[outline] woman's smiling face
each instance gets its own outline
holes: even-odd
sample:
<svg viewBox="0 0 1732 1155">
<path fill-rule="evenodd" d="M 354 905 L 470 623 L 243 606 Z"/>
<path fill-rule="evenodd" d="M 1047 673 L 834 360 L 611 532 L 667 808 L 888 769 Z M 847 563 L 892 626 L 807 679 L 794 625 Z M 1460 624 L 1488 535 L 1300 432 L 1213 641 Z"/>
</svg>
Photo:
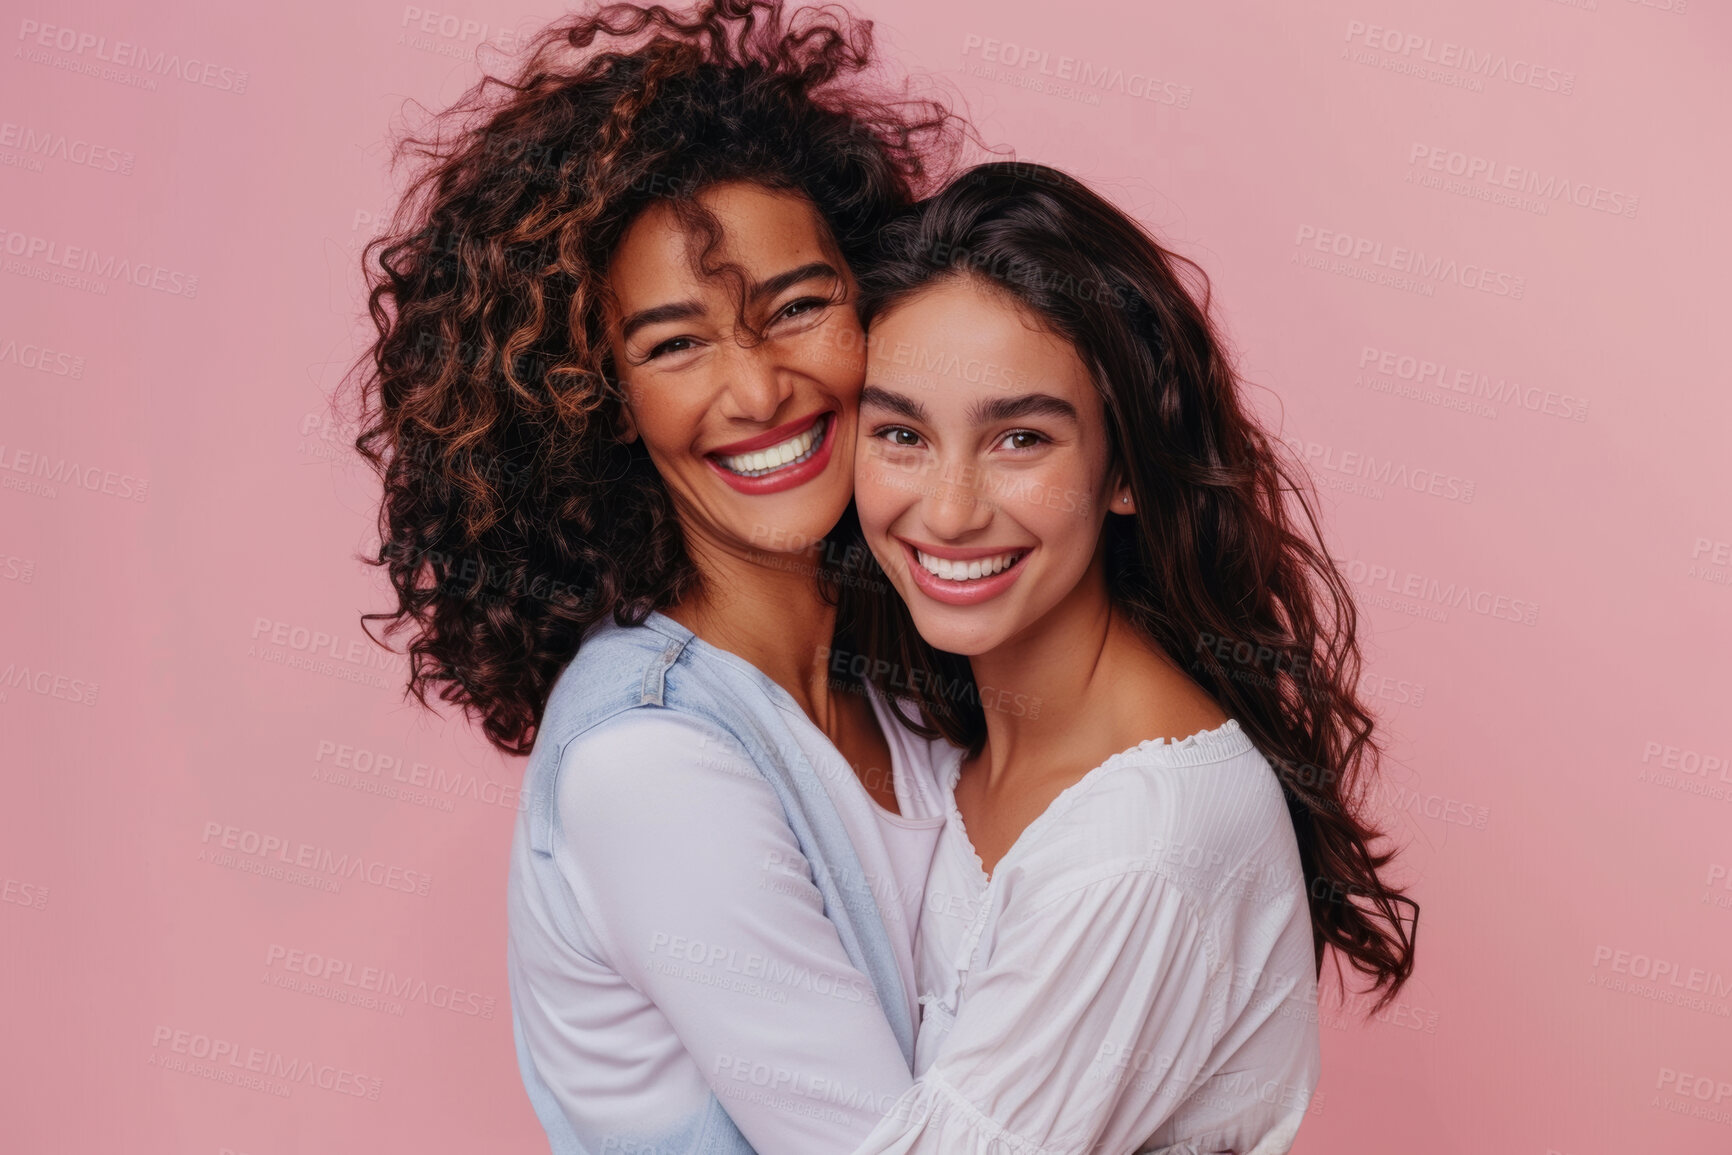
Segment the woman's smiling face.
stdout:
<svg viewBox="0 0 1732 1155">
<path fill-rule="evenodd" d="M 764 335 L 761 342 L 735 330 L 737 302 L 728 280 L 700 276 L 692 266 L 688 236 L 667 204 L 652 205 L 631 225 L 610 262 L 609 283 L 615 302 L 609 321 L 614 363 L 627 391 L 627 433 L 640 438 L 673 498 L 688 547 L 697 557 L 718 550 L 735 555 L 800 552 L 832 529 L 850 501 L 857 401 L 864 374 L 864 342 L 853 303 L 854 282 L 830 244 L 814 207 L 799 195 L 739 182 L 714 186 L 697 197 L 722 227 L 722 240 L 712 259 L 737 265 L 746 280 L 746 319 Z"/>
<path fill-rule="evenodd" d="M 1085 590 L 1084 577 L 1099 567 L 1101 529 L 1107 512 L 1132 512 L 1127 491 L 1116 487 L 1102 402 L 1089 373 L 1069 342 L 1041 327 L 1030 313 L 1003 293 L 967 275 L 935 282 L 893 307 L 873 324 L 860 417 L 862 434 L 856 458 L 855 500 L 867 542 L 907 605 L 922 637 L 941 650 L 967 655 L 982 655 L 1022 635 L 1069 598 L 1106 592 Z"/>
</svg>

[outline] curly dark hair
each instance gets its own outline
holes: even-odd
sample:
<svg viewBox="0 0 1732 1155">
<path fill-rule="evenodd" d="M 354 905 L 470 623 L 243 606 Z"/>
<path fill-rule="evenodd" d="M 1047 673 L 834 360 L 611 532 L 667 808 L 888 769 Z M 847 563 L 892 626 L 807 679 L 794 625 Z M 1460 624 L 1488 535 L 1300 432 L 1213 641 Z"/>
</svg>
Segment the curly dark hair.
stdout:
<svg viewBox="0 0 1732 1155">
<path fill-rule="evenodd" d="M 397 146 L 416 172 L 386 234 L 370 243 L 363 258 L 376 337 L 361 365 L 358 450 L 383 481 L 378 555 L 363 560 L 386 569 L 398 603 L 393 611 L 362 616 L 408 634 L 408 694 L 459 704 L 500 750 L 528 753 L 553 683 L 590 626 L 608 617 L 631 625 L 690 594 L 698 581 L 665 487 L 641 445 L 620 440 L 624 399 L 606 337 L 608 261 L 631 223 L 652 203 L 667 203 L 712 252 L 720 232 L 695 197 L 717 182 L 747 181 L 800 194 L 815 207 L 829 245 L 851 266 L 863 260 L 884 224 L 940 180 L 966 129 L 942 101 L 874 87 L 871 24 L 832 7 L 784 12 L 781 0 L 716 0 L 686 12 L 619 2 L 556 22 L 530 41 L 514 80 L 485 76 L 455 104 Z"/>
<path fill-rule="evenodd" d="M 1106 519 L 1107 578 L 1113 606 L 1199 683 L 1244 729 L 1278 774 L 1293 822 L 1307 885 L 1317 965 L 1327 944 L 1384 992 L 1374 1007 L 1381 1010 L 1412 974 L 1418 905 L 1378 875 L 1395 854 L 1370 848 L 1383 835 L 1362 817 L 1364 796 L 1381 759 L 1372 716 L 1360 700 L 1356 608 L 1349 587 L 1325 549 L 1305 473 L 1254 420 L 1210 312 L 1208 278 L 1193 262 L 1164 248 L 1135 222 L 1071 176 L 1039 164 L 1012 162 L 977 166 L 887 229 L 879 256 L 861 277 L 860 313 L 866 324 L 936 282 L 966 276 L 1008 296 L 1076 348 L 1103 399 L 1113 458 L 1132 490 L 1135 513 Z M 966 658 L 927 646 L 899 597 L 866 594 L 886 581 L 870 552 L 860 550 L 844 592 L 866 660 L 857 664 L 885 690 L 917 701 L 916 729 L 979 753 L 986 733 L 983 703 Z"/>
</svg>

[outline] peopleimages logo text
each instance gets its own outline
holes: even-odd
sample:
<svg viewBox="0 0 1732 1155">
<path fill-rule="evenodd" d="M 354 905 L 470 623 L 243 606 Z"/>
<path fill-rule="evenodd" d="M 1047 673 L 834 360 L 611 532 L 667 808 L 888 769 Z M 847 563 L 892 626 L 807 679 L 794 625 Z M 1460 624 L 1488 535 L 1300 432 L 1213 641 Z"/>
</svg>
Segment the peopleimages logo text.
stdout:
<svg viewBox="0 0 1732 1155">
<path fill-rule="evenodd" d="M 76 460 L 17 448 L 0 442 L 0 474 L 15 473 L 41 478 L 47 482 L 73 486 L 126 500 L 144 502 L 148 495 L 149 480 L 110 470 L 98 465 L 83 465 Z"/>
<path fill-rule="evenodd" d="M 203 1073 L 184 1064 L 157 1060 L 171 1060 L 177 1056 L 203 1062 L 221 1073 L 224 1064 L 235 1071 L 289 1084 L 307 1084 L 323 1090 L 376 1101 L 382 1091 L 382 1079 L 337 1066 L 294 1057 L 272 1049 L 244 1045 L 236 1041 L 159 1024 L 152 1033 L 152 1065 L 195 1074 Z M 216 1081 L 234 1082 L 230 1076 Z"/>
<path fill-rule="evenodd" d="M 1590 402 L 1582 398 L 1521 383 L 1468 368 L 1451 369 L 1443 362 L 1365 344 L 1359 358 L 1360 370 L 1373 369 L 1377 373 L 1514 407 L 1576 421 L 1586 421 Z"/>
<path fill-rule="evenodd" d="M 1544 174 L 1535 169 L 1457 150 L 1415 142 L 1409 150 L 1410 179 L 1415 169 L 1458 177 L 1467 182 L 1477 182 L 1501 190 L 1511 190 L 1532 196 L 1543 206 L 1561 200 L 1574 206 L 1611 215 L 1635 218 L 1641 199 L 1635 194 L 1552 173 Z"/>
<path fill-rule="evenodd" d="M 1456 70 L 1485 79 L 1493 79 L 1565 95 L 1573 95 L 1574 73 L 1489 50 L 1482 51 L 1449 41 L 1437 41 L 1431 36 L 1399 30 L 1357 20 L 1348 20 L 1344 40 L 1394 56 L 1415 58 L 1428 64 Z"/>
<path fill-rule="evenodd" d="M 0 148 L 14 149 L 33 157 L 58 160 L 74 165 L 125 175 L 131 175 L 135 158 L 132 152 L 50 130 L 40 130 L 31 125 L 5 121 L 0 123 Z"/>
<path fill-rule="evenodd" d="M 204 823 L 200 842 L 212 850 L 229 850 L 247 856 L 326 874 L 335 879 L 360 879 L 376 887 L 426 897 L 429 892 L 431 878 L 429 874 L 358 854 L 338 853 L 330 848 L 304 842 L 293 842 L 283 837 L 212 820 Z M 222 865 L 232 865 L 218 856 L 201 852 L 201 856 Z"/>
<path fill-rule="evenodd" d="M 1537 623 L 1537 603 L 1531 600 L 1516 598 L 1464 581 L 1444 581 L 1434 577 L 1381 564 L 1352 558 L 1345 567 L 1345 575 L 1349 581 L 1374 593 L 1382 592 L 1440 609 L 1463 608 L 1481 616 L 1533 626 Z"/>
<path fill-rule="evenodd" d="M 1381 240 L 1300 224 L 1293 244 L 1352 261 L 1368 261 L 1372 265 L 1425 280 L 1455 283 L 1465 288 L 1519 300 L 1525 295 L 1525 277 L 1497 270 L 1476 263 L 1459 263 L 1454 259 L 1398 245 L 1387 248 Z"/>
<path fill-rule="evenodd" d="M 0 251 L 7 255 L 113 281 L 122 281 L 137 286 L 191 299 L 197 296 L 199 276 L 145 262 L 136 262 L 112 253 L 104 254 L 91 247 L 64 244 L 57 240 L 16 231 L 0 226 Z"/>
<path fill-rule="evenodd" d="M 102 63 L 161 76 L 173 76 L 187 83 L 240 94 L 246 93 L 249 72 L 164 50 L 153 51 L 143 46 L 125 41 L 110 43 L 106 36 L 26 18 L 21 20 L 17 39 L 34 48 L 50 49 L 80 57 L 87 56 Z"/>
<path fill-rule="evenodd" d="M 1085 89 L 1118 93 L 1129 97 L 1188 109 L 1192 98 L 1191 86 L 1148 74 L 1065 55 L 1054 58 L 1048 50 L 969 33 L 965 38 L 962 54 L 966 59 L 978 51 L 981 59 L 1079 85 Z"/>
</svg>

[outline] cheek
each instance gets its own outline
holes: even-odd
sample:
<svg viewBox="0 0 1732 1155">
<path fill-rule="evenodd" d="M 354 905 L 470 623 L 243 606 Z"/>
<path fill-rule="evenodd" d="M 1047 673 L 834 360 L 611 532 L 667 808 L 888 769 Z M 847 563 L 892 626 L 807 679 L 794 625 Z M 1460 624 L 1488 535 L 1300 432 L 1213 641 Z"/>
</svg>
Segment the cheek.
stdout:
<svg viewBox="0 0 1732 1155">
<path fill-rule="evenodd" d="M 863 527 L 868 528 L 882 519 L 882 513 L 889 504 L 889 495 L 885 488 L 881 458 L 869 448 L 862 446 L 858 452 L 855 461 L 854 478 L 856 507 Z"/>
<path fill-rule="evenodd" d="M 912 502 L 915 496 L 905 473 L 888 456 L 878 449 L 876 439 L 868 442 L 862 437 L 862 445 L 855 459 L 855 503 L 862 527 L 868 534 L 885 531 Z"/>
<path fill-rule="evenodd" d="M 791 351 L 790 363 L 797 370 L 819 382 L 831 392 L 852 401 L 863 387 L 866 375 L 865 335 L 851 315 L 828 319 L 797 338 Z"/>
<path fill-rule="evenodd" d="M 1000 509 L 1047 545 L 1068 558 L 1080 554 L 1085 560 L 1092 553 L 1095 537 L 1099 534 L 1100 485 L 1090 485 L 1089 470 L 1075 468 L 1074 463 L 1056 462 L 1049 468 L 995 477 Z"/>
<path fill-rule="evenodd" d="M 684 391 L 664 383 L 628 383 L 629 410 L 639 435 L 647 449 L 654 453 L 669 455 L 687 450 L 697 436 L 707 405 L 681 396 Z"/>
</svg>

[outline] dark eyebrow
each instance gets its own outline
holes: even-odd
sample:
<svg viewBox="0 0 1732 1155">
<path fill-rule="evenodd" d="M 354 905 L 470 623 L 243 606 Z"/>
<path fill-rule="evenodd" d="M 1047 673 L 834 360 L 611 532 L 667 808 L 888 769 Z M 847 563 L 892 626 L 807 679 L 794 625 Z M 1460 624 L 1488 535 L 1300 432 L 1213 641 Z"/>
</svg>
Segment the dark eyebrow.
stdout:
<svg viewBox="0 0 1732 1155">
<path fill-rule="evenodd" d="M 823 261 L 815 261 L 799 267 L 780 273 L 752 286 L 748 295 L 749 300 L 756 301 L 777 295 L 791 286 L 806 280 L 820 278 L 839 280 L 841 276 L 834 267 Z"/>
<path fill-rule="evenodd" d="M 631 314 L 623 320 L 621 327 L 622 340 L 628 340 L 637 331 L 646 326 L 663 322 L 683 320 L 702 315 L 703 309 L 697 301 L 687 301 L 660 305 Z"/>
<path fill-rule="evenodd" d="M 970 410 L 971 423 L 979 425 L 1014 420 L 1027 417 L 1045 416 L 1078 421 L 1076 407 L 1064 400 L 1047 394 L 1035 393 L 1009 398 L 998 398 L 977 402 Z"/>
<path fill-rule="evenodd" d="M 921 403 L 902 394 L 893 392 L 877 386 L 868 385 L 862 391 L 859 401 L 861 407 L 875 406 L 915 422 L 928 423 L 929 419 L 927 412 Z"/>
<path fill-rule="evenodd" d="M 816 261 L 778 274 L 752 286 L 749 291 L 749 299 L 754 301 L 773 296 L 800 282 L 816 278 L 841 279 L 838 271 L 827 262 Z M 621 325 L 621 340 L 627 340 L 637 331 L 649 325 L 665 322 L 684 320 L 703 315 L 703 308 L 698 302 L 689 300 L 656 306 L 634 313 L 625 318 Z"/>
</svg>

